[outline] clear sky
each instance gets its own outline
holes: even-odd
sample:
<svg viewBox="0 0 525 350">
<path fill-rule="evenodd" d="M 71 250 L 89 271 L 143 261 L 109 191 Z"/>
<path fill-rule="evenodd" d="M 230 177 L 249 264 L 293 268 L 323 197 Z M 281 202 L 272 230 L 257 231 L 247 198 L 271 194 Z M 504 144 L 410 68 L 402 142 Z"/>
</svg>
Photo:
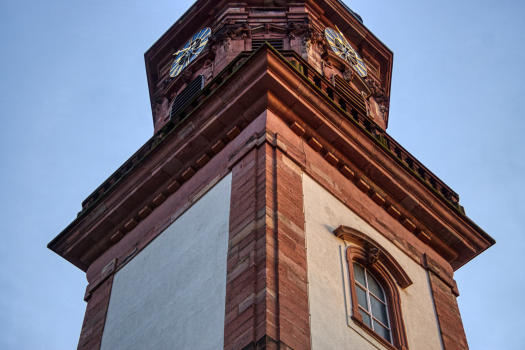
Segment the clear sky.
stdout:
<svg viewBox="0 0 525 350">
<path fill-rule="evenodd" d="M 188 1 L 2 0 L 0 9 L 0 350 L 45 349 L 56 350 L 76 348 L 85 309 L 83 297 L 87 282 L 84 273 L 46 248 L 46 244 L 75 218 L 83 200 L 146 141 L 153 133 L 143 54 L 180 16 L 192 3 Z M 458 271 L 456 277 L 461 295 L 458 300 L 471 349 L 525 349 L 524 265 L 521 256 L 525 242 L 525 141 L 524 102 L 525 80 L 525 2 L 521 0 L 347 0 L 347 5 L 363 17 L 365 25 L 395 52 L 389 133 L 460 195 L 468 216 L 497 240 L 497 244 Z"/>
</svg>

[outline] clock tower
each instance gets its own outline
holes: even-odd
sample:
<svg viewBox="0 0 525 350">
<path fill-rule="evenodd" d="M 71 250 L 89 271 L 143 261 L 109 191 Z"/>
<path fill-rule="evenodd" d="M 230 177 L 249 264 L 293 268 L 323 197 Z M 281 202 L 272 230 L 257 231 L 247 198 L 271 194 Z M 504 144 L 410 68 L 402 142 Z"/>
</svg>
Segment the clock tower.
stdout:
<svg viewBox="0 0 525 350">
<path fill-rule="evenodd" d="M 229 2 L 210 0 L 199 0 L 145 53 L 145 60 L 155 134 L 82 203 L 82 209 L 72 223 L 48 244 L 49 248 L 86 273 L 88 283 L 84 297 L 87 307 L 78 345 L 80 350 L 119 349 L 469 349 L 456 300 L 459 293 L 453 273 L 496 242 L 467 217 L 457 194 L 387 133 L 393 54 L 363 23 L 362 18 L 339 0 Z"/>
</svg>

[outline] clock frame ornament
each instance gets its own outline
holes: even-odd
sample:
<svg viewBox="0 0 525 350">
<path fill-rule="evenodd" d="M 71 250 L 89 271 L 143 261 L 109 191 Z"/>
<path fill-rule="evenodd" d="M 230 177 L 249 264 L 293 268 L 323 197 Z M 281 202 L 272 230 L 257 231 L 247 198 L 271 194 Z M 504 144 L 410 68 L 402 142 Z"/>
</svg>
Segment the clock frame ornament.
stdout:
<svg viewBox="0 0 525 350">
<path fill-rule="evenodd" d="M 174 53 L 175 59 L 170 70 L 170 76 L 175 77 L 179 75 L 190 63 L 194 61 L 197 57 L 203 50 L 206 45 L 211 34 L 211 28 L 204 28 L 198 32 L 187 42 L 183 48 Z"/>
</svg>

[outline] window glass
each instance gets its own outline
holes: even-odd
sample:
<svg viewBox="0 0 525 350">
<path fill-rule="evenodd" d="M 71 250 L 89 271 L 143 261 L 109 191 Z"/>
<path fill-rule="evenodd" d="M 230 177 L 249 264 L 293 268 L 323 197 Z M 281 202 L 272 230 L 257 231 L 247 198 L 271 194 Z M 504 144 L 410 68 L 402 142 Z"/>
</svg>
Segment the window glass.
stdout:
<svg viewBox="0 0 525 350">
<path fill-rule="evenodd" d="M 357 263 L 353 263 L 354 275 L 357 283 L 354 284 L 359 307 L 359 311 L 363 319 L 363 322 L 371 328 L 378 334 L 392 344 L 391 335 L 390 324 L 389 320 L 386 300 L 386 296 L 383 289 L 379 283 L 368 271 L 368 269 Z"/>
<path fill-rule="evenodd" d="M 364 309 L 368 310 L 367 296 L 365 290 L 364 290 L 360 287 L 357 284 L 356 286 L 356 290 L 358 302 L 358 304 L 364 308 Z"/>
<path fill-rule="evenodd" d="M 382 323 L 386 325 L 388 325 L 388 318 L 387 314 L 386 305 L 385 305 L 373 296 L 370 296 L 371 309 L 373 317 L 380 321 Z"/>
<path fill-rule="evenodd" d="M 381 325 L 375 320 L 373 322 L 373 328 L 375 332 L 376 332 L 387 341 L 391 342 L 391 338 L 390 331 L 386 328 Z"/>
<path fill-rule="evenodd" d="M 358 264 L 355 263 L 353 264 L 354 268 L 354 274 L 356 281 L 366 288 L 365 275 L 364 268 Z"/>
<path fill-rule="evenodd" d="M 359 309 L 360 314 L 362 315 L 363 321 L 364 323 L 370 327 L 372 327 L 371 323 L 371 319 L 370 316 L 361 309 Z"/>
<path fill-rule="evenodd" d="M 380 299 L 380 300 L 384 302 L 385 300 L 384 294 L 381 287 L 375 278 L 369 274 L 367 274 L 368 283 L 368 287 L 370 291 L 370 292 Z"/>
</svg>

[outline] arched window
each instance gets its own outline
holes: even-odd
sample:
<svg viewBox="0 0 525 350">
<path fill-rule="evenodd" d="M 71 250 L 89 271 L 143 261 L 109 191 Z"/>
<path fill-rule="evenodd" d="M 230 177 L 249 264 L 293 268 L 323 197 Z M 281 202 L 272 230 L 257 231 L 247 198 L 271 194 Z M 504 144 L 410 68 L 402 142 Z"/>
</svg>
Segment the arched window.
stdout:
<svg viewBox="0 0 525 350">
<path fill-rule="evenodd" d="M 346 252 L 350 282 L 350 289 L 352 309 L 351 317 L 354 322 L 386 347 L 390 349 L 404 350 L 409 349 L 401 310 L 400 290 L 408 287 L 413 283 L 403 269 L 391 255 L 384 248 L 371 238 L 356 230 L 345 226 L 340 226 L 333 232 L 339 237 L 350 243 Z"/>
<path fill-rule="evenodd" d="M 353 267 L 355 282 L 355 287 L 359 310 L 364 323 L 386 340 L 392 344 L 392 341 L 386 294 L 382 286 L 373 276 L 367 268 L 353 261 Z"/>
</svg>

